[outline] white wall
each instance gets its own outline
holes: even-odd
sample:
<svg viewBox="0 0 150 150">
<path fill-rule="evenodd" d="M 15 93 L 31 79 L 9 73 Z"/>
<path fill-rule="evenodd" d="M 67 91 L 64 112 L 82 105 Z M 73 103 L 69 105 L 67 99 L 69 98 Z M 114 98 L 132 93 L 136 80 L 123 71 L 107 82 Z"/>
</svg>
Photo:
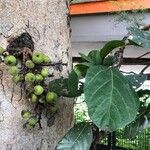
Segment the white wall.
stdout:
<svg viewBox="0 0 150 150">
<path fill-rule="evenodd" d="M 119 17 L 117 14 L 99 14 L 95 15 L 75 16 L 71 18 L 72 38 L 72 48 L 73 56 L 79 56 L 79 52 L 85 53 L 87 54 L 90 50 L 102 48 L 104 44 L 108 41 L 117 39 L 118 40 L 122 39 L 127 33 L 127 32 L 126 28 L 130 25 L 129 24 L 125 22 L 121 22 L 121 23 L 117 21 Z M 126 57 L 137 57 L 150 50 L 148 50 L 136 47 L 131 46 L 127 48 L 126 49 L 124 55 Z M 140 72 L 144 66 L 122 66 L 122 70 L 127 71 L 131 71 Z M 145 13 L 137 14 L 137 19 L 144 18 L 143 23 L 144 24 L 149 24 L 150 22 L 150 16 L 149 18 L 150 13 L 146 12 L 148 13 Z M 145 56 L 149 58 L 150 58 L 150 55 Z M 147 70 L 148 73 L 150 70 Z"/>
</svg>

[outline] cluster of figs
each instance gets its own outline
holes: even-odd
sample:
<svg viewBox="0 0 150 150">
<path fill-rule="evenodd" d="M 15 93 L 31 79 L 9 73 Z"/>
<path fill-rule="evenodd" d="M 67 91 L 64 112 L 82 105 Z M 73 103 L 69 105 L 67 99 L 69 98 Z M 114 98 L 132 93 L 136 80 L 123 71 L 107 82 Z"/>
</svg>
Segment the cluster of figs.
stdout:
<svg viewBox="0 0 150 150">
<path fill-rule="evenodd" d="M 37 104 L 50 105 L 50 108 L 53 113 L 56 113 L 58 110 L 57 101 L 58 97 L 56 93 L 49 90 L 45 83 L 45 79 L 50 76 L 49 70 L 47 67 L 51 62 L 50 58 L 46 55 L 40 52 L 33 52 L 33 53 L 30 58 L 30 59 L 25 60 L 24 64 L 21 65 L 19 58 L 16 57 L 16 56 L 9 54 L 6 55 L 6 52 L 4 48 L 0 47 L 0 54 L 3 58 L 3 62 L 7 65 L 7 69 L 9 73 L 12 77 L 12 81 L 17 84 L 19 83 L 23 83 L 25 86 L 25 92 L 28 100 L 32 103 Z M 23 110 L 21 113 L 22 116 L 25 120 L 26 118 L 26 126 L 29 130 L 30 129 L 34 128 L 37 123 L 39 123 L 39 117 L 35 115 L 34 115 L 29 111 Z"/>
</svg>

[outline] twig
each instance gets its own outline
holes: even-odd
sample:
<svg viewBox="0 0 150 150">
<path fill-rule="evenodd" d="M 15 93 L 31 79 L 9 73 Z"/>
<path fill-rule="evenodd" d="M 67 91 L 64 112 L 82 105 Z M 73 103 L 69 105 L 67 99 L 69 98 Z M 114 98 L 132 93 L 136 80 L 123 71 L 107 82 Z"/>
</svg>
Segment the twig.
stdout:
<svg viewBox="0 0 150 150">
<path fill-rule="evenodd" d="M 12 103 L 14 96 L 14 94 L 15 84 L 13 84 L 12 91 L 11 99 L 11 103 Z"/>
<path fill-rule="evenodd" d="M 145 66 L 141 71 L 140 74 L 143 74 L 146 69 L 150 67 L 150 65 Z"/>
<path fill-rule="evenodd" d="M 150 54 L 150 52 L 146 52 L 148 53 L 145 53 L 142 55 L 136 58 L 138 59 L 143 57 L 149 54 Z"/>
</svg>

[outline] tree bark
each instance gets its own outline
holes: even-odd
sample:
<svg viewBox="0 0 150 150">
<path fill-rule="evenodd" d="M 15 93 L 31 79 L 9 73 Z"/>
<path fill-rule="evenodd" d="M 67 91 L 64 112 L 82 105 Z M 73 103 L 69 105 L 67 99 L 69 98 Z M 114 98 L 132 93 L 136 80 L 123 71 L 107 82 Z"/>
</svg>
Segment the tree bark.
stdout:
<svg viewBox="0 0 150 150">
<path fill-rule="evenodd" d="M 70 37 L 70 32 L 68 16 L 68 0 L 0 0 L 0 45 L 6 48 L 8 39 L 12 36 L 17 36 L 24 32 L 28 32 L 32 37 L 34 41 L 35 50 L 40 51 L 50 56 L 53 62 L 61 62 L 68 65 L 62 67 L 61 71 L 55 71 L 56 78 L 59 78 L 61 76 L 66 77 L 71 67 Z M 55 119 L 54 125 L 50 127 L 47 126 L 47 121 L 43 113 L 42 120 L 42 129 L 36 128 L 30 131 L 23 129 L 23 121 L 20 114 L 22 109 L 32 109 L 32 107 L 28 101 L 24 98 L 20 101 L 18 101 L 20 94 L 20 87 L 15 86 L 14 98 L 11 104 L 10 98 L 12 93 L 12 83 L 11 78 L 8 74 L 6 70 L 6 66 L 1 64 L 0 67 L 4 71 L 3 78 L 4 92 L 3 90 L 3 86 L 0 85 L 0 150 L 54 150 L 57 144 L 60 139 L 69 129 L 72 125 L 73 115 L 73 101 L 69 99 L 60 98 L 59 103 L 60 110 Z"/>
</svg>

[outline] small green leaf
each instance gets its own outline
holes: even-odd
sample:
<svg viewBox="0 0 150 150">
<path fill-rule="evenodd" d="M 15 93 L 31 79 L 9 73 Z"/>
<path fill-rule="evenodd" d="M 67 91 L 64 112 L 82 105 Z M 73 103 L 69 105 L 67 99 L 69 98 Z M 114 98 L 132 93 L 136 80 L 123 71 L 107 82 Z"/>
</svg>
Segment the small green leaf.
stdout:
<svg viewBox="0 0 150 150">
<path fill-rule="evenodd" d="M 78 54 L 80 55 L 82 59 L 86 60 L 88 62 L 93 63 L 93 60 L 89 57 L 81 53 Z"/>
<path fill-rule="evenodd" d="M 78 76 L 74 70 L 73 70 L 69 76 L 68 78 L 63 78 L 61 77 L 60 79 L 56 79 L 54 80 L 49 82 L 49 89 L 51 92 L 55 92 L 58 96 L 71 97 L 76 97 L 80 96 L 83 92 L 83 89 L 81 84 L 78 88 Z"/>
<path fill-rule="evenodd" d="M 80 76 L 85 77 L 87 70 L 89 67 L 83 64 L 78 64 L 74 66 L 74 70 L 78 76 L 78 77 L 82 77 Z"/>
<path fill-rule="evenodd" d="M 78 89 L 78 79 L 79 81 L 78 76 L 74 70 L 73 69 L 69 75 L 68 82 L 67 81 L 68 85 L 68 89 L 70 94 L 73 95 L 75 94 L 73 93 L 77 93 Z"/>
<path fill-rule="evenodd" d="M 100 51 L 100 53 L 102 60 L 113 50 L 116 48 L 126 45 L 124 44 L 126 43 L 122 40 L 114 40 L 112 41 L 111 41 L 105 44 L 105 45 Z"/>
<path fill-rule="evenodd" d="M 56 148 L 56 150 L 89 150 L 93 139 L 92 130 L 92 128 L 90 124 L 88 123 L 80 123 L 76 125 L 71 129 L 70 130 L 58 144 Z"/>
<path fill-rule="evenodd" d="M 100 51 L 96 50 L 91 50 L 93 51 L 89 52 L 88 57 L 89 57 L 94 61 L 92 62 L 96 65 L 100 65 L 102 62 L 101 56 L 100 55 Z"/>
<path fill-rule="evenodd" d="M 85 102 L 87 103 L 88 111 L 89 115 L 92 120 L 99 128 L 104 130 L 113 131 L 119 128 L 123 128 L 134 120 L 137 114 L 139 105 L 139 100 L 136 93 L 135 92 L 130 85 L 128 81 L 119 71 L 114 69 L 115 68 L 108 68 L 104 66 L 94 66 L 89 68 L 85 79 L 84 93 L 85 95 Z"/>
</svg>

